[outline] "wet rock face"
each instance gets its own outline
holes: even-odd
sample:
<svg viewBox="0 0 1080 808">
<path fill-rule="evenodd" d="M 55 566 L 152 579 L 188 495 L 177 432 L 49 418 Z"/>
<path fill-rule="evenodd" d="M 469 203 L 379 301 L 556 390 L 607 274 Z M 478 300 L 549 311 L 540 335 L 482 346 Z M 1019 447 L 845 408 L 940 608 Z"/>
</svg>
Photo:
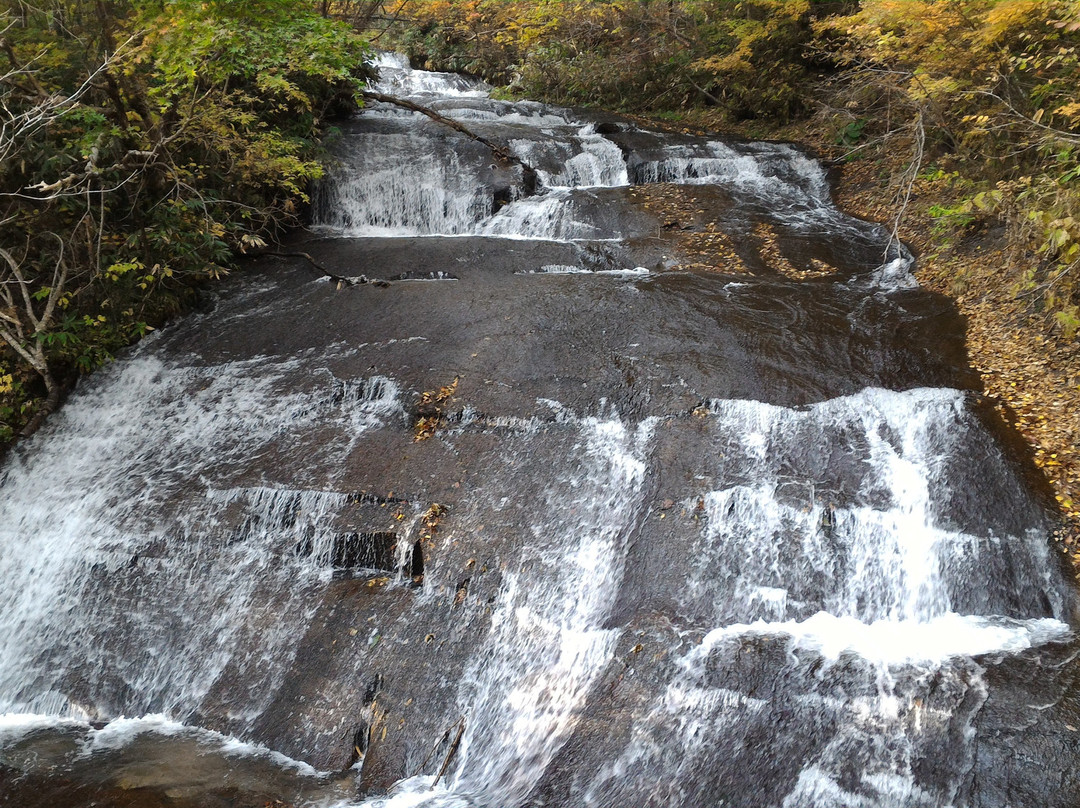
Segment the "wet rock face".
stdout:
<svg viewBox="0 0 1080 808">
<path fill-rule="evenodd" d="M 87 805 L 102 808 L 262 808 L 268 805 L 323 804 L 345 801 L 353 794 L 350 778 L 323 777 L 306 767 L 285 767 L 263 751 L 207 731 L 163 721 L 159 716 L 145 719 L 128 719 L 98 728 L 67 726 L 40 727 L 17 739 L 5 737 L 4 763 L 0 765 L 0 804 L 32 808 L 80 808 Z"/>
<path fill-rule="evenodd" d="M 398 535 L 392 532 L 382 531 L 380 532 L 356 532 L 341 534 L 333 537 L 328 548 L 316 554 L 314 543 L 309 539 L 300 542 L 295 549 L 298 555 L 306 557 L 316 556 L 318 562 L 328 564 L 336 570 L 348 570 L 357 569 L 396 572 L 400 565 L 397 558 Z"/>
<path fill-rule="evenodd" d="M 909 287 L 904 256 L 880 229 L 832 209 L 822 171 L 789 146 L 661 136 L 617 119 L 527 104 L 499 105 L 455 84 L 456 97 L 425 100 L 516 151 L 539 170 L 547 192 L 529 197 L 475 145 L 396 111 L 372 108 L 345 133 L 341 163 L 318 201 L 323 230 L 296 246 L 334 276 L 387 280 L 384 285 L 333 283 L 307 259 L 269 258 L 226 285 L 213 310 L 166 331 L 93 379 L 8 468 L 0 514 L 0 573 L 15 584 L 0 597 L 0 707 L 23 712 L 85 711 L 103 719 L 154 712 L 249 740 L 323 770 L 347 772 L 349 790 L 369 797 L 400 788 L 431 792 L 429 806 L 621 805 L 890 806 L 1077 804 L 1080 787 L 1069 760 L 1075 702 L 1067 635 L 1074 595 L 1048 559 L 1044 504 L 975 404 L 977 378 L 965 364 L 962 322 L 948 301 Z M 674 203 L 627 187 L 644 181 L 683 184 L 693 214 L 670 220 Z M 724 242 L 709 266 L 689 246 Z M 0 764 L 30 772 L 29 757 L 0 757 Z M 62 516 L 42 511 L 40 502 L 66 502 Z"/>
</svg>

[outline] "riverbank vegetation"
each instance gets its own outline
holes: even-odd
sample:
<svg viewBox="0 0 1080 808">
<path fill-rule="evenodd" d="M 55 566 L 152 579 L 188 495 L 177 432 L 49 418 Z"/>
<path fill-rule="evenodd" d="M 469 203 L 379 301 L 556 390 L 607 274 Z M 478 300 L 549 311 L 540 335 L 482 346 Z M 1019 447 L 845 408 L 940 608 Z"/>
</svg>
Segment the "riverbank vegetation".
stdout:
<svg viewBox="0 0 1080 808">
<path fill-rule="evenodd" d="M 366 77 L 364 42 L 350 25 L 325 17 L 310 3 L 288 0 L 68 0 L 67 2 L 10 2 L 0 16 L 0 333 L 5 351 L 0 356 L 0 438 L 33 430 L 77 373 L 91 370 L 186 304 L 194 287 L 225 272 L 234 255 L 264 245 L 302 218 L 308 183 L 320 176 L 319 137 L 326 120 L 355 108 L 355 95 Z"/>
<path fill-rule="evenodd" d="M 854 211 L 886 222 L 918 249 L 923 283 L 951 295 L 970 318 L 972 362 L 983 371 L 986 386 L 1031 443 L 1076 531 L 1080 493 L 1080 77 L 1080 4 L 1063 0 L 346 0 L 9 0 L 0 15 L 0 426 L 2 438 L 33 427 L 55 403 L 66 383 L 183 306 L 193 287 L 224 272 L 235 255 L 262 247 L 303 218 L 308 184 L 320 175 L 319 142 L 332 118 L 352 109 L 365 76 L 366 42 L 407 53 L 416 67 L 465 72 L 485 78 L 507 95 L 612 108 L 682 126 L 798 140 L 811 145 L 841 170 L 841 197 Z"/>
</svg>

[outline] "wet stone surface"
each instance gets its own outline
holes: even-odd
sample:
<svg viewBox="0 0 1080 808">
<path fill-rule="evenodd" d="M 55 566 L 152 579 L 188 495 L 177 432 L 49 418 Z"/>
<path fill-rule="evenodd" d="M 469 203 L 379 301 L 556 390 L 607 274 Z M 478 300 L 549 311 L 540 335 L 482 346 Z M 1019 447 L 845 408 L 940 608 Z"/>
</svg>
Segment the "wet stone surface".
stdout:
<svg viewBox="0 0 1080 808">
<path fill-rule="evenodd" d="M 322 227 L 228 281 L 211 309 L 156 336 L 85 384 L 51 423 L 5 469 L 1 573 L 19 584 L 0 596 L 0 713 L 68 715 L 95 721 L 161 713 L 140 734 L 76 724 L 33 729 L 0 723 L 0 804 L 233 805 L 371 800 L 374 805 L 485 806 L 984 806 L 1077 804 L 1074 594 L 1048 554 L 1046 504 L 996 422 L 980 414 L 978 380 L 966 363 L 963 322 L 948 301 L 911 285 L 906 254 L 879 228 L 833 209 L 822 170 L 789 145 L 731 143 L 646 132 L 611 116 L 491 101 L 455 82 L 452 95 L 416 96 L 513 150 L 542 173 L 546 193 L 523 195 L 514 167 L 496 165 L 474 143 L 378 105 L 345 129 L 338 166 L 316 201 Z M 144 756 L 167 777 L 136 777 L 126 755 Z M 176 790 L 176 772 L 199 771 L 199 788 Z M 42 511 L 39 502 L 64 502 L 62 515 Z M 259 745 L 230 753 L 230 736 Z M 402 72 L 398 83 L 436 82 Z"/>
</svg>

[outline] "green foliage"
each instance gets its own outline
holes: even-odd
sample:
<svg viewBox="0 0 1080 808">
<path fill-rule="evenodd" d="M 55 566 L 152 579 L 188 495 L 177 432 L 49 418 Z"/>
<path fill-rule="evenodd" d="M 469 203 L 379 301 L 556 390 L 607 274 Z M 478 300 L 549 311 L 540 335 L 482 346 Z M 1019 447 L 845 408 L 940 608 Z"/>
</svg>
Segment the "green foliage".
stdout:
<svg viewBox="0 0 1080 808">
<path fill-rule="evenodd" d="M 536 3 L 513 0 L 411 0 L 390 40 L 419 66 L 472 73 L 498 84 L 510 85 L 522 94 L 558 103 L 584 103 L 639 111 L 669 109 L 692 103 L 718 105 L 734 118 L 764 117 L 787 120 L 805 106 L 801 88 L 808 72 L 802 54 L 811 34 L 810 23 L 822 5 L 808 0 L 745 0 L 741 2 L 636 0 L 542 0 Z"/>
<path fill-rule="evenodd" d="M 859 118 L 855 120 L 847 122 L 838 132 L 834 141 L 837 145 L 854 146 L 862 139 L 864 130 L 868 122 L 866 118 Z"/>
<path fill-rule="evenodd" d="M 804 94 L 807 64 L 804 54 L 812 37 L 811 23 L 818 15 L 822 6 L 807 0 L 745 0 L 741 2 L 707 2 L 688 4 L 693 10 L 700 30 L 702 55 L 692 65 L 700 83 L 735 116 L 741 118 L 771 118 L 786 121 L 802 112 L 806 101 Z"/>
<path fill-rule="evenodd" d="M 69 0 L 20 5 L 19 14 L 0 11 L 0 292 L 1 361 L 14 368 L 26 402 L 54 392 L 64 375 L 93 369 L 181 305 L 195 285 L 224 274 L 235 253 L 266 244 L 303 214 L 308 184 L 321 176 L 319 133 L 327 119 L 355 108 L 361 83 L 368 77 L 367 47 L 350 26 L 323 16 L 306 0 Z M 28 418 L 28 409 L 5 404 L 9 429 Z M 16 392 L 0 387 L 0 399 Z"/>
<path fill-rule="evenodd" d="M 1005 223 L 1021 261 L 1036 256 L 1016 291 L 1045 313 L 1067 339 L 1075 338 L 1076 307 L 1080 300 L 1080 118 L 1080 4 L 1056 0 L 863 0 L 851 15 L 827 18 L 816 25 L 820 43 L 843 68 L 836 104 L 844 108 L 842 121 L 856 115 L 868 120 L 867 132 L 903 148 L 922 142 L 914 135 L 924 131 L 926 147 L 932 159 L 949 163 L 971 190 L 956 202 L 931 208 L 935 231 L 939 234 L 994 217 Z"/>
<path fill-rule="evenodd" d="M 954 206 L 932 205 L 929 209 L 929 214 L 934 221 L 933 230 L 935 234 L 942 235 L 958 229 L 965 228 L 976 221 L 976 217 L 970 210 L 966 204 L 962 203 Z"/>
<path fill-rule="evenodd" d="M 1055 318 L 1063 333 L 1064 338 L 1068 340 L 1074 340 L 1080 330 L 1080 308 L 1075 304 L 1070 304 L 1055 312 Z"/>
</svg>

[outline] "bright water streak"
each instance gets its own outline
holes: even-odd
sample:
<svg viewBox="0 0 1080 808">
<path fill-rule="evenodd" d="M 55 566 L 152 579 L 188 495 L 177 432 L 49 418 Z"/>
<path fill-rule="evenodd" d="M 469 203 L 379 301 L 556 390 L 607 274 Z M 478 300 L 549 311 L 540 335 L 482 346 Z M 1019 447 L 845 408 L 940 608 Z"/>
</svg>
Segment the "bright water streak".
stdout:
<svg viewBox="0 0 1080 808">
<path fill-rule="evenodd" d="M 331 466 L 364 431 L 403 417 L 395 384 L 380 377 L 359 384 L 338 381 L 324 371 L 311 391 L 283 393 L 283 380 L 304 368 L 311 356 L 273 362 L 268 358 L 208 368 L 173 366 L 147 355 L 104 370 L 96 386 L 55 416 L 32 452 L 16 457 L 6 469 L 0 511 L 0 577 L 20 583 L 0 591 L 5 630 L 0 633 L 0 712 L 68 709 L 54 695 L 110 671 L 123 670 L 132 696 L 121 709 L 138 712 L 165 711 L 177 717 L 191 714 L 229 664 L 244 669 L 251 683 L 250 719 L 259 714 L 292 652 L 295 637 L 307 618 L 308 589 L 318 585 L 324 569 L 294 553 L 295 539 L 281 535 L 281 512 L 319 531 L 342 495 L 315 491 L 231 491 L 218 483 L 285 440 L 300 448 L 310 441 L 310 458 Z M 193 485 L 204 488 L 204 500 L 173 523 L 156 521 L 155 515 Z M 232 504 L 240 500 L 251 515 L 241 527 L 224 519 Z M 324 443 L 327 425 L 342 431 L 343 440 Z M 114 633 L 105 645 L 98 633 L 103 626 Z M 237 647 L 262 650 L 236 659 Z M 261 664 L 264 654 L 280 664 Z"/>
<path fill-rule="evenodd" d="M 580 470 L 555 480 L 548 493 L 544 519 L 533 526 L 529 557 L 523 560 L 522 569 L 507 576 L 487 637 L 462 685 L 461 708 L 468 721 L 452 790 L 465 794 L 476 792 L 489 804 L 515 805 L 526 797 L 570 733 L 594 679 L 609 661 L 619 633 L 603 626 L 618 591 L 625 557 L 625 542 L 637 512 L 637 504 L 646 469 L 643 459 L 654 423 L 648 420 L 633 431 L 620 422 L 588 419 L 582 424 L 582 439 L 578 446 Z"/>
</svg>

